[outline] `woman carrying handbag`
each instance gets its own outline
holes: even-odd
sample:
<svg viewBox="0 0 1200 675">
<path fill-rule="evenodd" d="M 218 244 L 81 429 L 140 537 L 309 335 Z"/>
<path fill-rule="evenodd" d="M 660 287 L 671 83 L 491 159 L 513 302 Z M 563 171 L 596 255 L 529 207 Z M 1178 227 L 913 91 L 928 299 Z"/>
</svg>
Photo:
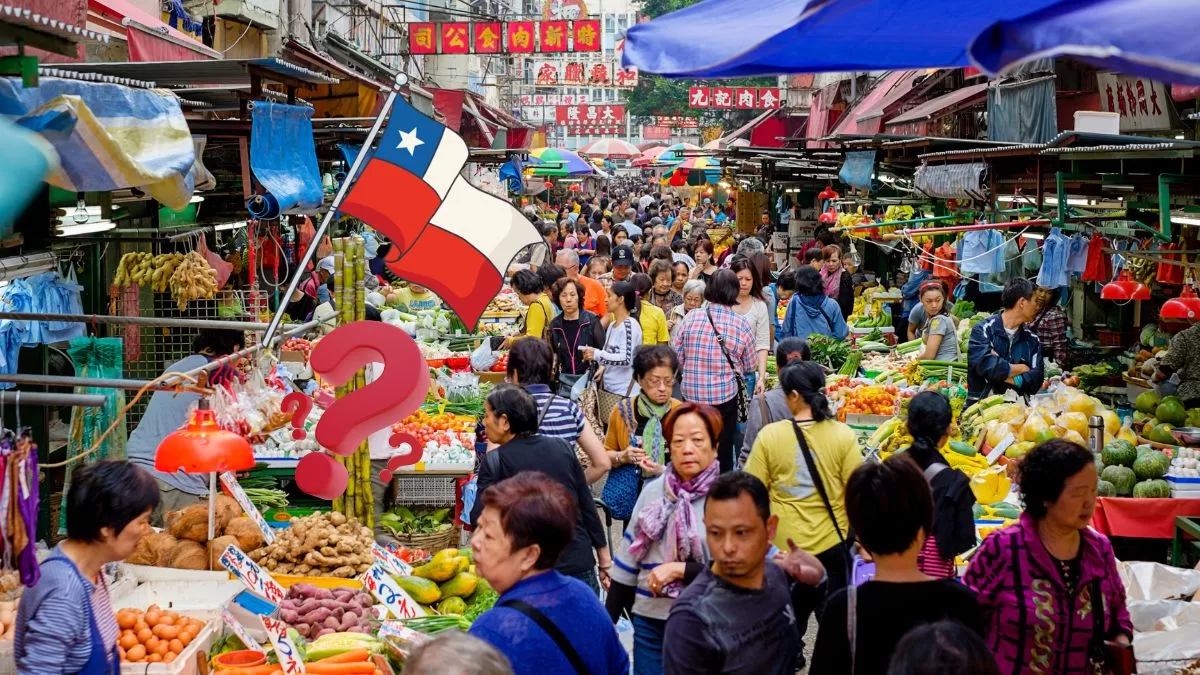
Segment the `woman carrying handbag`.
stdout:
<svg viewBox="0 0 1200 675">
<path fill-rule="evenodd" d="M 642 335 L 636 312 L 640 304 L 633 284 L 626 282 L 615 282 L 608 291 L 607 308 L 612 318 L 606 332 L 604 347 L 600 349 L 590 346 L 579 347 L 584 359 L 598 364 L 601 368 L 592 375 L 588 388 L 595 388 L 596 412 L 600 421 L 608 421 L 613 410 L 621 400 L 637 393 L 633 365 L 635 349 L 642 344 Z"/>
</svg>

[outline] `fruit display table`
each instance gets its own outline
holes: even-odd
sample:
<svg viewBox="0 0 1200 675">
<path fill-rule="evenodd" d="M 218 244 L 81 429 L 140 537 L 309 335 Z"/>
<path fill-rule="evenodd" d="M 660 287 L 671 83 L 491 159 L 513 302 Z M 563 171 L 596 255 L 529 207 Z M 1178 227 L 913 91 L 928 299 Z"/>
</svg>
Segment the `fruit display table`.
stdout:
<svg viewBox="0 0 1200 675">
<path fill-rule="evenodd" d="M 1170 539 L 1174 536 L 1175 520 L 1177 516 L 1200 516 L 1200 499 L 1154 498 L 1127 498 L 1099 497 L 1092 520 L 1092 527 L 1106 536 Z"/>
</svg>

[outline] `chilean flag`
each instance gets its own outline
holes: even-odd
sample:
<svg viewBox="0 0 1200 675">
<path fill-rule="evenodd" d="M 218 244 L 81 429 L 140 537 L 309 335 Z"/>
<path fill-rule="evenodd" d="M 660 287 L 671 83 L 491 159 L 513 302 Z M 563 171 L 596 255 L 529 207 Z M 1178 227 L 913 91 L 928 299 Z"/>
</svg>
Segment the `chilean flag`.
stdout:
<svg viewBox="0 0 1200 675">
<path fill-rule="evenodd" d="M 400 254 L 398 261 L 386 263 L 396 275 L 412 283 L 431 288 L 469 326 L 474 326 L 492 298 L 500 291 L 508 265 L 520 249 L 541 241 L 540 233 L 514 206 L 474 187 L 460 173 L 468 157 L 467 145 L 459 136 L 397 97 L 386 129 L 374 153 L 339 208 L 388 236 Z"/>
</svg>

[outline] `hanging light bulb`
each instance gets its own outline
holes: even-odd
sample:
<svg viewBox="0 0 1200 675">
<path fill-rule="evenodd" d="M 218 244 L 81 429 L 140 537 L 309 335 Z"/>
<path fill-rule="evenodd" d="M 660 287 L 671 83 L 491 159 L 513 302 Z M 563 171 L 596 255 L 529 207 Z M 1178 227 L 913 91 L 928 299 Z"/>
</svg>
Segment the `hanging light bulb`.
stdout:
<svg viewBox="0 0 1200 675">
<path fill-rule="evenodd" d="M 849 253 L 850 255 L 850 261 L 852 265 L 856 268 L 860 267 L 862 262 L 861 257 L 858 252 L 853 240 L 851 240 Z"/>
<path fill-rule="evenodd" d="M 1183 288 L 1181 295 L 1177 298 L 1173 298 L 1164 303 L 1160 311 L 1160 318 L 1166 321 L 1195 321 L 1200 318 L 1200 299 L 1193 290 L 1192 286 L 1188 285 Z"/>
<path fill-rule="evenodd" d="M 80 196 L 77 201 L 77 206 L 72 215 L 72 220 L 77 224 L 82 224 L 86 223 L 91 219 L 87 209 L 86 201 Z"/>
</svg>

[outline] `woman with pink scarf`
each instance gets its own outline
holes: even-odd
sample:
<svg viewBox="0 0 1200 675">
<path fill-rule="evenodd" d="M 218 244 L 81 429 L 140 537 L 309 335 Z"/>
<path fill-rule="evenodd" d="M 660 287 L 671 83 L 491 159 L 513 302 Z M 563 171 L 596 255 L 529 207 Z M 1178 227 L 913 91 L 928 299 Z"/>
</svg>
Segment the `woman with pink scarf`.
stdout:
<svg viewBox="0 0 1200 675">
<path fill-rule="evenodd" d="M 831 244 L 822 249 L 822 265 L 820 272 L 825 295 L 838 303 L 844 317 L 848 317 L 853 313 L 854 303 L 853 283 L 851 274 L 844 269 L 841 256 L 842 252 L 839 246 Z"/>
</svg>

